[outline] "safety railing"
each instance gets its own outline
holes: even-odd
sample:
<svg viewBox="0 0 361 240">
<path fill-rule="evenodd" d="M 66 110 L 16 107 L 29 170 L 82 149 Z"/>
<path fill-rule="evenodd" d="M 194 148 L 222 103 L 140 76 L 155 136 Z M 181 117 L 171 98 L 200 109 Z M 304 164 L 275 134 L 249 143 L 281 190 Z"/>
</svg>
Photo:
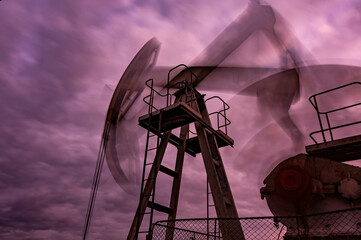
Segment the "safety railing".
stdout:
<svg viewBox="0 0 361 240">
<path fill-rule="evenodd" d="M 194 79 L 198 77 L 192 72 L 190 68 L 183 64 L 181 64 L 169 70 L 168 74 L 168 78 L 166 90 L 166 93 L 161 93 L 161 91 L 157 91 L 154 86 L 154 80 L 152 79 L 147 80 L 145 84 L 150 90 L 150 94 L 144 97 L 143 100 L 148 106 L 148 113 L 159 110 L 164 107 L 167 107 L 172 104 L 173 100 L 173 93 L 181 89 L 185 89 L 186 93 L 186 99 L 183 101 L 190 105 L 196 100 L 195 96 L 197 95 L 187 92 L 193 90 L 192 86 L 193 82 L 193 78 Z M 177 76 L 172 79 L 179 78 L 176 82 L 171 85 L 171 73 L 180 67 L 184 67 L 186 71 L 181 71 Z M 156 107 L 155 99 L 158 97 L 165 99 L 165 103 L 160 102 L 158 107 Z M 187 78 L 186 73 L 189 73 L 189 76 Z M 170 91 L 173 90 L 174 92 Z"/>
<path fill-rule="evenodd" d="M 150 89 L 150 94 L 146 96 L 143 98 L 143 102 L 145 102 L 148 106 L 148 113 L 159 110 L 161 107 L 156 108 L 154 101 L 156 96 L 163 97 L 167 97 L 168 100 L 168 95 L 167 94 L 163 94 L 154 89 L 154 83 L 153 79 L 150 79 L 145 82 L 146 86 Z"/>
<path fill-rule="evenodd" d="M 197 97 L 200 94 L 195 94 L 193 87 L 193 82 L 198 79 L 194 72 L 190 68 L 183 64 L 181 64 L 169 70 L 168 75 L 168 79 L 167 83 L 166 92 L 164 93 L 155 89 L 153 79 L 147 80 L 145 84 L 150 90 L 150 94 L 144 97 L 143 100 L 148 106 L 148 113 L 159 110 L 164 107 L 167 107 L 173 103 L 173 93 L 183 88 L 185 92 L 185 99 L 181 101 L 183 101 L 187 104 L 192 107 L 193 103 L 197 102 Z M 212 100 L 218 100 L 221 104 L 221 110 L 209 113 L 209 117 L 215 116 L 218 130 L 224 130 L 225 134 L 229 134 L 227 129 L 231 122 L 227 117 L 226 111 L 231 107 L 227 103 L 218 96 L 209 97 L 205 102 Z M 180 68 L 184 68 L 184 70 L 178 72 L 176 76 L 172 78 L 175 82 L 171 84 L 171 76 L 172 72 Z M 162 101 L 158 102 L 159 106 L 156 106 L 155 100 L 157 97 L 165 99 L 165 102 Z M 191 130 L 190 133 L 195 134 Z"/>
<path fill-rule="evenodd" d="M 219 219 L 215 218 L 209 219 L 204 218 L 194 219 L 183 219 L 172 221 L 174 224 L 169 224 L 171 221 L 159 221 L 152 225 L 151 238 L 153 240 L 210 240 L 216 240 L 223 239 L 220 226 L 228 225 L 227 228 L 231 233 L 231 239 L 236 239 L 243 234 L 246 240 L 278 240 L 282 239 L 287 240 L 308 240 L 323 239 L 352 240 L 361 239 L 361 208 L 350 209 L 302 216 L 268 217 L 256 217 L 233 219 Z M 243 230 L 236 227 L 235 221 L 240 221 Z"/>
<path fill-rule="evenodd" d="M 221 105 L 222 105 L 221 110 L 209 113 L 210 118 L 211 117 L 214 115 L 216 116 L 218 130 L 222 130 L 222 128 L 227 135 L 228 133 L 227 129 L 231 122 L 227 117 L 226 112 L 231 107 L 221 98 L 218 96 L 213 96 L 204 101 L 207 102 L 210 100 L 214 100 L 215 99 L 219 101 L 220 101 Z"/>
<path fill-rule="evenodd" d="M 180 64 L 176 66 L 169 70 L 168 74 L 167 91 L 168 98 L 167 99 L 167 106 L 172 103 L 172 98 L 173 94 L 170 93 L 170 89 L 185 89 L 185 91 L 193 91 L 193 80 L 198 78 L 194 72 L 187 66 L 184 64 Z M 185 102 L 189 105 L 191 106 L 193 102 L 197 100 L 195 96 L 197 95 L 190 92 L 186 92 L 185 96 L 186 96 Z M 171 85 L 171 75 L 175 70 L 176 70 L 183 67 L 185 69 L 180 72 L 174 77 L 173 76 L 172 80 L 176 82 Z"/>
<path fill-rule="evenodd" d="M 329 132 L 330 140 L 333 142 L 334 138 L 332 130 L 338 129 L 361 123 L 361 121 L 350 122 L 350 123 L 333 126 L 331 128 L 330 119 L 330 114 L 354 107 L 360 105 L 361 105 L 361 102 L 334 109 L 327 111 L 320 111 L 317 100 L 317 96 L 318 97 L 327 93 L 354 85 L 361 85 L 361 83 L 359 82 L 353 82 L 348 84 L 344 85 L 325 91 L 316 94 L 311 96 L 309 99 L 312 105 L 315 109 L 317 113 L 318 119 L 320 126 L 321 129 L 313 132 L 309 135 L 312 140 L 317 144 L 317 142 L 313 136 L 313 135 L 321 133 L 322 135 L 323 142 L 327 142 L 326 134 L 325 133 Z M 322 120 L 322 116 L 325 116 L 326 120 L 327 126 L 325 127 Z"/>
</svg>

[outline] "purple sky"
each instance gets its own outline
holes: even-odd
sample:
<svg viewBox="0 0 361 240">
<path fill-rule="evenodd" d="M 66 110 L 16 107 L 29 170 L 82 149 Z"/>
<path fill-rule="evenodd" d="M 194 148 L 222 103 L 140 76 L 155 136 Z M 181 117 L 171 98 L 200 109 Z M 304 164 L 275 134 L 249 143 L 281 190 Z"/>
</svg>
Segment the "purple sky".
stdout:
<svg viewBox="0 0 361 240">
<path fill-rule="evenodd" d="M 2 0 L 0 4 L 0 85 L 0 108 L 1 112 L 0 143 L 0 239 L 77 239 L 81 237 L 103 124 L 110 99 L 118 80 L 133 57 L 145 42 L 155 36 L 162 43 L 157 66 L 174 66 L 180 63 L 189 63 L 229 24 L 247 7 L 247 0 L 206 1 L 196 0 L 172 1 L 157 0 L 143 1 L 136 0 L 96 1 Z M 315 82 L 304 80 L 301 100 L 291 108 L 290 114 L 304 134 L 317 129 L 317 117 L 306 98 L 318 90 L 328 89 L 348 82 L 359 81 L 361 53 L 361 3 L 357 0 L 344 1 L 338 0 L 310 0 L 298 1 L 274 0 L 269 2 L 286 20 L 295 36 L 304 48 L 304 56 L 309 63 L 335 64 L 351 65 L 356 67 L 311 68 Z M 255 97 L 232 96 L 242 89 L 234 89 L 223 94 L 229 101 L 231 108 L 229 116 L 233 124 L 229 132 L 235 140 L 235 148 L 222 149 L 223 159 L 240 216 L 271 215 L 265 202 L 260 199 L 259 189 L 263 180 L 276 163 L 294 154 L 289 138 L 270 118 L 261 118 L 258 112 Z M 117 186 L 105 164 L 88 239 L 125 239 L 137 202 L 137 197 L 130 196 Z M 205 174 L 201 158 L 186 157 L 179 210 L 179 217 L 205 217 Z M 266 43 L 260 35 L 255 41 L 257 47 L 252 52 L 252 42 L 248 43 L 226 61 L 230 64 L 241 66 L 273 66 L 274 58 Z M 140 161 L 143 153 L 145 131 L 136 125 L 138 121 L 134 117 L 134 130 L 143 137 L 139 139 Z M 159 190 L 160 202 L 167 201 L 166 195 L 169 188 L 165 186 Z M 349 93 L 345 99 L 353 101 L 356 96 Z M 354 118 L 357 112 L 349 112 L 349 117 Z M 312 144 L 308 138 L 305 144 Z"/>
</svg>

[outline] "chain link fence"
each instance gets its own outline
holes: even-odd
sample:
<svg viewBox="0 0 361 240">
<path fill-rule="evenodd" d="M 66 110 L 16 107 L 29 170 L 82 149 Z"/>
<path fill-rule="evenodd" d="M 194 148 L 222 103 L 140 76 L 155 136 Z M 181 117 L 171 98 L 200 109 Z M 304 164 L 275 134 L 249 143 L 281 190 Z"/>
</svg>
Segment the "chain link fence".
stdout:
<svg viewBox="0 0 361 240">
<path fill-rule="evenodd" d="M 352 240 L 361 239 L 361 208 L 351 209 L 311 215 L 286 217 L 261 217 L 230 219 L 186 219 L 171 221 L 159 221 L 153 225 L 151 236 L 151 240 L 197 240 L 242 239 L 242 234 L 246 240 L 276 240 L 280 239 L 289 240 L 319 240 L 323 239 L 344 240 Z M 240 221 L 242 228 L 239 228 Z"/>
</svg>

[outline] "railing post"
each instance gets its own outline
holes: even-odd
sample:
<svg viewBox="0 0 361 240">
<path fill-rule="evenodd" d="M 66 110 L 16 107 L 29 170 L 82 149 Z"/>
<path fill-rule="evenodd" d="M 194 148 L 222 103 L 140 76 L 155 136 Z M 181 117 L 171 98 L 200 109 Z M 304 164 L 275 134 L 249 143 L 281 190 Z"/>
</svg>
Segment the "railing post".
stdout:
<svg viewBox="0 0 361 240">
<path fill-rule="evenodd" d="M 328 118 L 328 113 L 325 113 L 326 118 L 328 126 L 330 136 L 332 141 L 335 140 L 333 138 L 332 129 L 330 125 L 329 116 Z"/>
<path fill-rule="evenodd" d="M 320 126 L 323 139 L 324 142 L 326 142 L 326 140 L 324 132 L 321 118 L 320 113 L 318 107 L 317 101 L 315 95 L 313 98 L 314 100 L 314 102 L 315 106 L 314 104 L 317 113 Z"/>
<path fill-rule="evenodd" d="M 315 109 L 317 113 L 320 126 L 321 130 L 319 131 L 312 132 L 310 135 L 311 139 L 317 144 L 317 141 L 311 136 L 314 134 L 322 132 L 323 142 L 327 142 L 325 134 L 326 131 L 330 131 L 329 132 L 331 140 L 332 142 L 334 139 L 333 135 L 332 130 L 337 128 L 344 127 L 361 123 L 361 121 L 357 122 L 353 122 L 348 124 L 339 125 L 335 127 L 331 127 L 328 114 L 361 105 L 361 102 L 360 102 L 339 108 L 323 112 L 319 111 L 316 97 L 333 91 L 347 87 L 353 85 L 361 85 L 361 82 L 354 82 L 347 84 L 334 88 L 315 94 L 310 97 L 309 96 L 309 100 L 312 105 Z M 324 129 L 322 123 L 321 114 L 325 115 L 328 127 L 328 128 Z"/>
</svg>

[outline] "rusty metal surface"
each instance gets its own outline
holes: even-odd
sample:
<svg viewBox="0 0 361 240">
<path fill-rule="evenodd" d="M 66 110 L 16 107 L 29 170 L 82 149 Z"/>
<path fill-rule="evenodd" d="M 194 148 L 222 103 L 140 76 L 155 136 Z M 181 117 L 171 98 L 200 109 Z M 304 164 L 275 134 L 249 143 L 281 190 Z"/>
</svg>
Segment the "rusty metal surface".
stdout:
<svg viewBox="0 0 361 240">
<path fill-rule="evenodd" d="M 353 160 L 361 159 L 361 135 L 356 135 L 358 136 L 354 136 L 340 139 L 323 143 L 306 146 L 306 151 L 309 155 L 314 156 L 322 157 L 334 160 L 334 161 L 343 162 Z"/>
<path fill-rule="evenodd" d="M 296 216 L 312 214 L 351 208 L 361 206 L 360 199 L 361 201 L 361 168 L 319 157 L 311 156 L 304 154 L 300 154 L 284 161 L 277 165 L 264 180 L 265 187 L 261 188 L 261 197 L 265 198 L 270 209 L 274 216 Z M 319 231 L 312 228 L 313 224 L 305 220 L 305 224 L 309 227 L 310 231 Z M 289 228 L 293 223 L 283 222 Z M 338 233 L 336 229 L 334 234 Z"/>
<path fill-rule="evenodd" d="M 354 179 L 358 182 L 361 182 L 361 168 L 337 162 L 324 158 L 311 156 L 304 154 L 300 154 L 284 161 L 277 165 L 264 180 L 265 187 L 261 189 L 262 196 L 265 197 L 272 213 L 276 216 L 285 215 L 301 215 L 342 209 L 360 205 L 360 203 L 354 201 L 355 199 L 348 199 L 344 198 L 338 188 L 342 180 L 347 179 Z"/>
</svg>

